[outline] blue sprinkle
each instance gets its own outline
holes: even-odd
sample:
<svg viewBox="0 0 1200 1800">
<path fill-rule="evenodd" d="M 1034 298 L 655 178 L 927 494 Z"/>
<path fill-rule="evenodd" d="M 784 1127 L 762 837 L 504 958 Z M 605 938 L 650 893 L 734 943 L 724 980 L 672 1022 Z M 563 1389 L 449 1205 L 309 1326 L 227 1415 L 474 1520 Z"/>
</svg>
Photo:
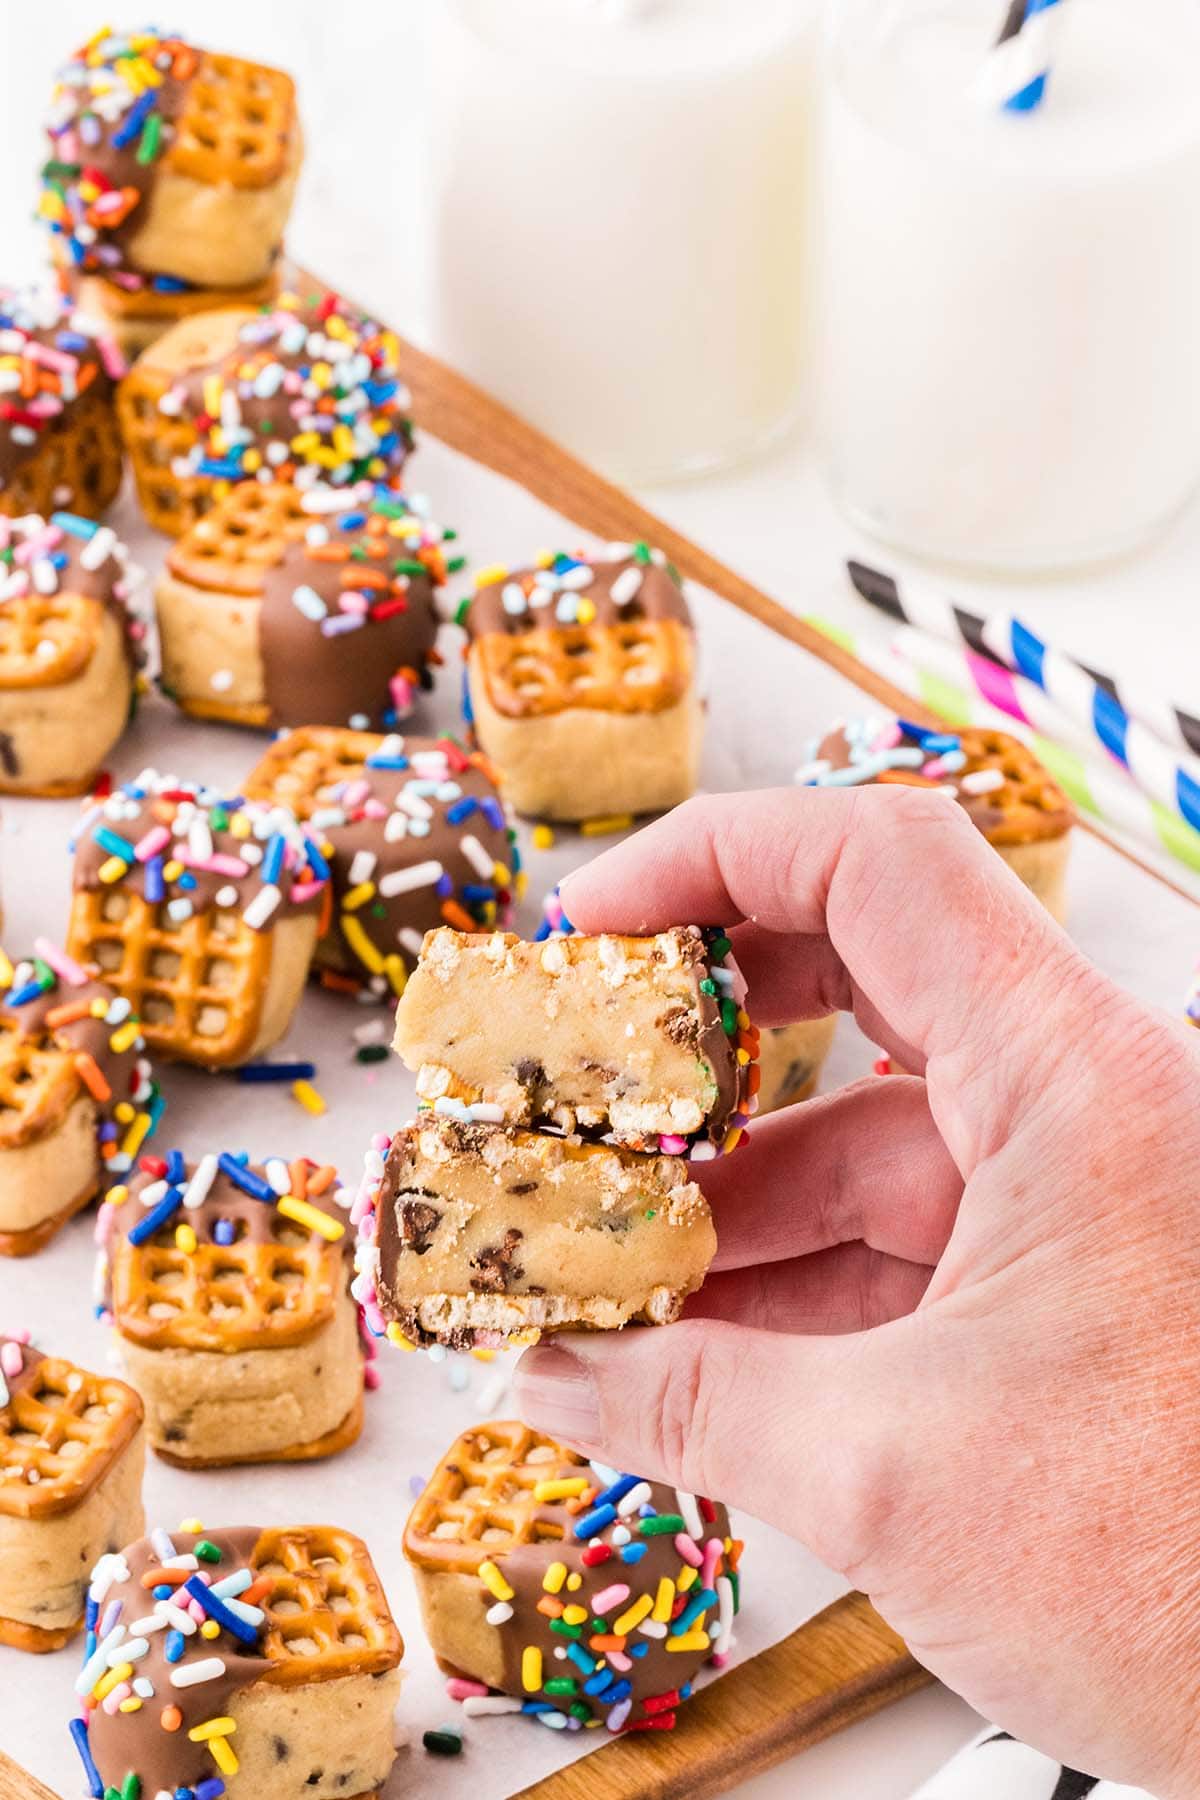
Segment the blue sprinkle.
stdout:
<svg viewBox="0 0 1200 1800">
<path fill-rule="evenodd" d="M 538 1714 L 559 1711 L 558 1705 L 547 1702 L 527 1701 L 522 1704 L 522 1713 L 529 1714 Z"/>
<path fill-rule="evenodd" d="M 258 1628 L 252 1625 L 228 1608 L 205 1584 L 197 1574 L 184 1583 L 185 1590 L 222 1629 L 228 1632 L 244 1644 L 257 1645 L 259 1635 Z"/>
<path fill-rule="evenodd" d="M 685 1700 L 690 1699 L 694 1690 L 692 1682 L 688 1682 L 680 1686 L 678 1690 L 681 1700 Z"/>
<path fill-rule="evenodd" d="M 90 1633 L 94 1630 L 99 1614 L 99 1604 L 88 1596 L 85 1607 L 85 1630 Z"/>
<path fill-rule="evenodd" d="M 171 294 L 190 291 L 192 284 L 181 278 L 161 274 L 151 277 L 150 286 L 157 291 Z"/>
<path fill-rule="evenodd" d="M 493 901 L 496 896 L 496 889 L 494 884 L 469 883 L 464 885 L 461 891 L 462 898 L 471 903 L 484 903 Z"/>
<path fill-rule="evenodd" d="M 80 539 L 87 540 L 94 536 L 98 528 L 97 523 L 65 511 L 58 511 L 51 515 L 51 522 L 69 535 Z"/>
<path fill-rule="evenodd" d="M 391 756 L 376 754 L 366 758 L 365 767 L 373 769 L 403 771 L 411 766 L 408 758 L 404 756 Z"/>
<path fill-rule="evenodd" d="M 242 473 L 239 460 L 233 457 L 222 459 L 206 457 L 201 459 L 197 472 L 206 476 L 235 480 L 239 479 Z"/>
<path fill-rule="evenodd" d="M 471 816 L 473 812 L 479 808 L 479 803 L 474 797 L 465 796 L 448 808 L 446 815 L 447 822 L 455 826 Z"/>
<path fill-rule="evenodd" d="M 329 864 L 312 838 L 306 832 L 304 839 L 309 862 L 318 877 L 323 880 L 328 880 L 330 876 L 330 868 Z"/>
<path fill-rule="evenodd" d="M 628 1679 L 623 1678 L 608 1690 L 605 1697 L 605 1705 L 613 1705 L 630 1696 L 632 1692 L 632 1686 Z"/>
<path fill-rule="evenodd" d="M 277 885 L 282 871 L 286 845 L 286 841 L 282 833 L 274 833 L 268 842 L 261 866 L 261 878 L 264 883 Z"/>
<path fill-rule="evenodd" d="M 589 1677 L 595 1673 L 597 1665 L 595 1660 L 576 1642 L 569 1642 L 566 1646 L 566 1655 L 581 1671 L 584 1675 Z"/>
<path fill-rule="evenodd" d="M 613 1684 L 614 1678 L 613 1672 L 607 1668 L 602 1668 L 594 1675 L 585 1681 L 583 1690 L 586 1694 L 595 1696 L 601 1694 Z"/>
<path fill-rule="evenodd" d="M 175 885 L 181 890 L 188 891 L 195 890 L 197 886 L 196 876 L 190 871 L 184 870 L 177 878 Z"/>
<path fill-rule="evenodd" d="M 5 1003 L 10 1008 L 22 1006 L 41 997 L 46 990 L 39 981 L 35 980 L 26 984 L 15 992 L 9 994 Z"/>
<path fill-rule="evenodd" d="M 224 1782 L 218 1777 L 213 1777 L 200 1782 L 194 1792 L 194 1800 L 219 1800 L 227 1791 Z"/>
<path fill-rule="evenodd" d="M 491 797 L 486 797 L 479 804 L 490 825 L 498 831 L 505 829 L 505 820 L 503 810 L 499 802 Z"/>
<path fill-rule="evenodd" d="M 649 1653 L 649 1643 L 645 1641 L 640 1641 L 636 1644 L 626 1646 L 626 1653 L 636 1659 L 642 1659 Z"/>
<path fill-rule="evenodd" d="M 140 134 L 145 121 L 154 108 L 156 97 L 156 92 L 152 89 L 142 95 L 127 112 L 123 122 L 111 139 L 112 146 L 116 149 L 122 149 L 131 145 Z"/>
<path fill-rule="evenodd" d="M 98 824 L 93 831 L 93 839 L 102 848 L 110 854 L 127 863 L 132 863 L 134 859 L 132 844 L 125 838 L 102 825 Z"/>
<path fill-rule="evenodd" d="M 622 1474 L 617 1480 L 597 1495 L 595 1503 L 597 1507 L 606 1505 L 615 1506 L 639 1484 L 640 1478 L 634 1475 Z"/>
<path fill-rule="evenodd" d="M 164 859 L 161 854 L 150 858 L 145 865 L 144 886 L 144 898 L 149 905 L 157 904 L 165 898 Z"/>
<path fill-rule="evenodd" d="M 82 334 L 67 330 L 63 330 L 56 333 L 55 342 L 57 347 L 69 353 L 74 352 L 86 352 L 89 348 L 90 340 Z M 5 322 L 11 324 L 11 317 L 6 317 Z"/>
<path fill-rule="evenodd" d="M 366 515 L 362 510 L 355 512 L 351 512 L 341 516 L 338 521 L 339 526 L 343 531 L 352 532 L 361 529 L 366 523 Z"/>
<path fill-rule="evenodd" d="M 580 1541 L 587 1541 L 616 1521 L 617 1515 L 615 1507 L 609 1504 L 594 1507 L 575 1522 L 574 1529 L 574 1537 Z"/>
<path fill-rule="evenodd" d="M 676 1637 L 684 1635 L 701 1614 L 717 1604 L 717 1595 L 713 1589 L 703 1589 L 690 1597 L 688 1605 L 671 1626 L 669 1636 Z"/>
<path fill-rule="evenodd" d="M 165 1647 L 165 1653 L 167 1661 L 172 1664 L 177 1663 L 181 1660 L 185 1652 L 186 1641 L 182 1633 L 176 1629 L 172 1629 L 167 1635 Z M 172 1595 L 175 1590 L 168 1590 Z"/>
<path fill-rule="evenodd" d="M 82 1717 L 70 1720 L 69 1731 L 83 1765 L 88 1786 L 88 1791 L 93 1800 L 103 1800 L 105 1788 L 90 1752 L 87 1723 Z"/>
<path fill-rule="evenodd" d="M 148 1211 L 128 1232 L 128 1241 L 131 1245 L 140 1246 L 151 1238 L 158 1229 L 168 1221 L 181 1206 L 183 1196 L 182 1189 L 173 1186 L 160 1202 Z"/>
<path fill-rule="evenodd" d="M 178 1185 L 184 1182 L 186 1171 L 185 1159 L 181 1150 L 174 1148 L 167 1153 L 167 1166 L 165 1178 L 170 1185 Z"/>
<path fill-rule="evenodd" d="M 156 1600 L 167 1599 L 172 1599 L 174 1592 L 174 1588 L 166 1584 L 161 1584 L 152 1589 L 152 1595 Z"/>
<path fill-rule="evenodd" d="M 620 1557 L 623 1562 L 629 1564 L 638 1563 L 647 1552 L 648 1545 L 644 1543 L 631 1543 L 620 1550 Z"/>
<path fill-rule="evenodd" d="M 278 1062 L 266 1061 L 242 1065 L 237 1071 L 238 1082 L 253 1084 L 292 1081 L 299 1079 L 312 1080 L 316 1073 L 316 1065 L 310 1061 Z"/>
<path fill-rule="evenodd" d="M 218 1167 L 239 1189 L 254 1198 L 268 1204 L 275 1204 L 277 1197 L 269 1182 L 246 1168 L 243 1163 L 229 1153 L 222 1153 L 218 1158 Z"/>
<path fill-rule="evenodd" d="M 235 1229 L 232 1221 L 225 1219 L 219 1219 L 214 1226 L 214 1240 L 220 1247 L 227 1247 L 235 1241 Z"/>
<path fill-rule="evenodd" d="M 452 878 L 444 872 L 435 885 L 435 891 L 441 898 L 450 898 L 454 892 L 454 884 Z"/>
</svg>

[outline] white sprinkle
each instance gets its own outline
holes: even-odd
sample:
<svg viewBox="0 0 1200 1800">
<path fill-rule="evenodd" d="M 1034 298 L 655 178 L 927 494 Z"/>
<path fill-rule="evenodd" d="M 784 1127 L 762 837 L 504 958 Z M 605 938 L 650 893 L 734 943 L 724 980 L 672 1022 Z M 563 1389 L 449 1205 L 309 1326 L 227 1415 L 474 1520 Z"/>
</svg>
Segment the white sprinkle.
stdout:
<svg viewBox="0 0 1200 1800">
<path fill-rule="evenodd" d="M 617 1509 L 620 1516 L 626 1516 L 648 1502 L 652 1499 L 652 1491 L 648 1483 L 640 1482 L 619 1501 Z"/>
<path fill-rule="evenodd" d="M 110 1668 L 124 1661 L 133 1662 L 146 1655 L 150 1647 L 149 1642 L 145 1635 L 127 1640 L 113 1647 L 108 1653 L 106 1660 Z"/>
<path fill-rule="evenodd" d="M 473 834 L 466 834 L 460 841 L 460 850 L 483 880 L 490 881 L 494 874 L 495 860 Z"/>
<path fill-rule="evenodd" d="M 160 1180 L 148 1184 L 146 1188 L 141 1191 L 140 1198 L 142 1205 L 147 1208 L 155 1206 L 159 1201 L 165 1197 L 167 1190 L 167 1184 L 165 1180 Z"/>
<path fill-rule="evenodd" d="M 353 858 L 348 873 L 348 883 L 353 888 L 372 879 L 377 862 L 377 854 L 367 849 L 357 851 Z"/>
<path fill-rule="evenodd" d="M 962 776 L 959 784 L 963 791 L 973 796 L 982 795 L 1004 787 L 1004 777 L 1001 771 L 993 768 L 981 770 Z"/>
<path fill-rule="evenodd" d="M 281 903 L 282 895 L 280 888 L 272 883 L 265 883 L 245 908 L 242 916 L 247 927 L 253 930 L 261 929 Z"/>
<path fill-rule="evenodd" d="M 489 1696 L 470 1696 L 462 1702 L 462 1710 L 465 1717 L 495 1716 L 521 1712 L 522 1703 L 519 1699 L 502 1696 Z"/>
<path fill-rule="evenodd" d="M 292 602 L 302 615 L 314 622 L 322 620 L 328 616 L 328 609 L 325 602 L 309 584 L 302 584 L 293 591 Z"/>
<path fill-rule="evenodd" d="M 192 917 L 194 908 L 191 900 L 184 898 L 178 898 L 168 902 L 166 908 L 169 919 L 174 923 L 180 924 L 185 922 Z"/>
<path fill-rule="evenodd" d="M 156 1613 L 131 1623 L 129 1629 L 138 1636 L 145 1637 L 159 1631 L 168 1629 L 169 1621 L 160 1613 Z"/>
<path fill-rule="evenodd" d="M 704 1527 L 695 1495 L 683 1490 L 676 1490 L 677 1507 L 685 1522 L 685 1533 L 699 1541 L 704 1537 Z"/>
<path fill-rule="evenodd" d="M 52 595 L 58 591 L 58 577 L 54 564 L 46 557 L 35 559 L 32 566 L 32 576 L 35 589 L 42 595 Z"/>
<path fill-rule="evenodd" d="M 147 1677 L 136 1677 L 132 1684 L 135 1693 L 144 1700 L 153 1698 L 155 1691 L 153 1683 Z"/>
<path fill-rule="evenodd" d="M 215 901 L 218 907 L 229 909 L 237 905 L 238 898 L 238 888 L 231 884 L 226 884 L 218 889 L 215 896 Z"/>
<path fill-rule="evenodd" d="M 527 610 L 526 598 L 523 590 L 517 583 L 509 582 L 503 587 L 501 597 L 503 607 L 506 613 L 515 616 L 522 614 Z"/>
<path fill-rule="evenodd" d="M 422 945 L 422 934 L 411 927 L 404 927 L 397 933 L 397 940 L 402 949 L 406 949 L 414 959 L 420 956 Z"/>
<path fill-rule="evenodd" d="M 271 1158 L 264 1164 L 266 1176 L 275 1192 L 280 1195 L 290 1194 L 291 1182 L 287 1164 L 278 1158 Z M 251 1582 L 245 1582 L 242 1586 L 248 1586 Z"/>
<path fill-rule="evenodd" d="M 198 815 L 191 824 L 188 835 L 188 849 L 191 856 L 200 861 L 208 861 L 214 853 L 214 847 L 211 829 L 206 818 Z"/>
<path fill-rule="evenodd" d="M 84 569 L 91 571 L 97 570 L 113 552 L 117 543 L 116 533 L 109 527 L 103 525 L 89 539 L 80 554 L 80 566 Z"/>
<path fill-rule="evenodd" d="M 198 1630 L 196 1622 L 190 1614 L 169 1600 L 161 1600 L 156 1605 L 156 1611 L 160 1611 L 166 1621 L 185 1636 L 193 1635 Z"/>
<path fill-rule="evenodd" d="M 610 590 L 610 598 L 615 605 L 623 607 L 633 600 L 640 590 L 644 577 L 644 571 L 640 566 L 634 565 L 623 570 L 612 583 Z"/>
<path fill-rule="evenodd" d="M 659 1623 L 649 1619 L 644 1619 L 636 1628 L 640 1634 L 658 1640 L 667 1637 L 667 1627 L 665 1623 Z"/>
<path fill-rule="evenodd" d="M 440 880 L 444 872 L 442 864 L 434 859 L 414 865 L 407 869 L 392 871 L 380 878 L 378 888 L 380 894 L 388 898 L 419 888 L 434 885 Z"/>
<path fill-rule="evenodd" d="M 494 1626 L 501 1626 L 514 1616 L 514 1608 L 506 1602 L 498 1602 L 485 1613 L 486 1622 Z"/>
<path fill-rule="evenodd" d="M 632 1540 L 632 1534 L 624 1525 L 618 1525 L 613 1528 L 611 1535 L 611 1543 L 616 1547 L 622 1547 Z"/>
<path fill-rule="evenodd" d="M 384 827 L 384 836 L 385 842 L 392 843 L 402 840 L 408 833 L 409 823 L 408 819 L 402 811 L 394 811 L 387 816 Z"/>
<path fill-rule="evenodd" d="M 193 1664 L 176 1666 L 171 1672 L 170 1678 L 171 1685 L 177 1688 L 186 1688 L 219 1678 L 225 1673 L 226 1665 L 223 1659 L 216 1657 L 200 1660 Z"/>
<path fill-rule="evenodd" d="M 201 1158 L 192 1177 L 185 1190 L 182 1205 L 188 1209 L 195 1209 L 202 1205 L 212 1186 L 218 1172 L 218 1159 L 215 1153 L 206 1153 Z"/>
<path fill-rule="evenodd" d="M 232 669 L 221 669 L 213 672 L 210 678 L 210 686 L 216 692 L 227 692 L 233 687 L 235 678 Z"/>
</svg>

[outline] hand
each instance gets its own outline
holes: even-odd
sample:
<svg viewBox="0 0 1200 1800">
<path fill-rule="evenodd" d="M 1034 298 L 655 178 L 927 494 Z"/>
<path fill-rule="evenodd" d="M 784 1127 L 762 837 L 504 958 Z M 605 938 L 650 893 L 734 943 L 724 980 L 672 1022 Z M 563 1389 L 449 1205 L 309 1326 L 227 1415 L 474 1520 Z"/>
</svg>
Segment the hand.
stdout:
<svg viewBox="0 0 1200 1800">
<path fill-rule="evenodd" d="M 727 1500 L 795 1535 L 867 1593 L 928 1668 L 999 1724 L 1072 1765 L 1179 1800 L 1200 1790 L 1200 1043 L 1193 1032 L 1126 995 L 1075 950 L 953 804 L 939 796 L 866 788 L 851 792 L 785 791 L 695 800 L 598 859 L 563 887 L 564 908 L 580 930 L 644 933 L 678 922 L 730 923 L 759 1025 L 851 1009 L 868 1036 L 923 1077 L 875 1078 L 752 1125 L 748 1148 L 696 1169 L 716 1213 L 720 1245 L 715 1271 L 682 1322 L 667 1329 L 562 1337 L 525 1353 L 516 1378 L 522 1416 L 611 1463 Z"/>
</svg>

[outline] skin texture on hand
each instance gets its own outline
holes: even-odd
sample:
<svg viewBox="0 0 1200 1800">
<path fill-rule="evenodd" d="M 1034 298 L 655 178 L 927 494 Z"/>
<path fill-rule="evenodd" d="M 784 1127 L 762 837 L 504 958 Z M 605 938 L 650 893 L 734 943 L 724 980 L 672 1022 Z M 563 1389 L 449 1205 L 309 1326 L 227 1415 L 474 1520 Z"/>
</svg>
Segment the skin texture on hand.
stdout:
<svg viewBox="0 0 1200 1800">
<path fill-rule="evenodd" d="M 581 931 L 650 932 L 681 921 L 730 925 L 760 1026 L 852 1009 L 866 1034 L 923 1077 L 874 1079 L 752 1125 L 748 1148 L 696 1169 L 716 1214 L 720 1244 L 715 1271 L 681 1323 L 660 1330 L 559 1338 L 525 1353 L 516 1378 L 523 1417 L 614 1464 L 724 1499 L 792 1533 L 863 1589 L 926 1666 L 1002 1727 L 1076 1767 L 1177 1800 L 1200 1793 L 1200 1043 L 1195 1032 L 1134 1000 L 1087 962 L 945 797 L 867 787 L 851 791 L 792 790 L 694 800 L 601 857 L 563 886 L 564 909 Z"/>
</svg>

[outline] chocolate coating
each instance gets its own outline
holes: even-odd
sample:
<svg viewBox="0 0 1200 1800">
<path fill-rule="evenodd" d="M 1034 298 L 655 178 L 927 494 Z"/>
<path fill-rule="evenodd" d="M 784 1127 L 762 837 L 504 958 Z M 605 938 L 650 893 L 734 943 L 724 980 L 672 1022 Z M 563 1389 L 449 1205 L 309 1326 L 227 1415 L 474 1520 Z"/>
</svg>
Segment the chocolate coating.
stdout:
<svg viewBox="0 0 1200 1800">
<path fill-rule="evenodd" d="M 493 632 L 513 636 L 534 629 L 580 623 L 609 627 L 636 621 L 673 619 L 690 628 L 693 621 L 677 574 L 664 562 L 657 561 L 645 546 L 635 546 L 627 553 L 607 558 L 558 553 L 546 566 L 513 571 L 481 587 L 472 598 L 464 623 L 471 640 Z M 628 590 L 628 598 L 622 598 L 622 587 Z"/>
<path fill-rule="evenodd" d="M 0 1347 L 9 1344 L 15 1344 L 22 1354 L 22 1365 L 19 1372 L 2 1376 L 10 1399 L 34 1386 L 38 1365 L 46 1359 L 32 1344 L 23 1343 L 0 1332 Z M 7 1405 L 0 1409 L 0 1424 L 6 1420 L 8 1412 Z"/>
<path fill-rule="evenodd" d="M 91 1014 L 56 1024 L 48 1024 L 48 1017 L 59 1008 L 98 1001 L 107 1009 L 118 996 L 113 988 L 101 981 L 91 980 L 78 987 L 61 982 L 17 1008 L 0 999 L 0 1017 L 13 1023 L 20 1039 L 33 1042 L 46 1038 L 68 1054 L 86 1054 L 93 1059 L 110 1091 L 107 1101 L 95 1100 L 98 1124 L 102 1127 L 112 1121 L 117 1104 L 133 1099 L 141 1086 L 137 1063 L 145 1056 L 145 1043 L 139 1034 L 126 1050 L 113 1050 L 112 1041 L 116 1027 Z"/>
<path fill-rule="evenodd" d="M 111 398 L 115 385 L 110 369 L 119 376 L 123 367 L 114 346 L 107 346 L 103 357 L 92 325 L 57 293 L 0 289 L 0 373 L 21 372 L 22 390 L 0 394 L 0 494 L 8 485 L 13 472 L 38 451 L 48 436 L 70 429 L 72 402 L 87 391 Z"/>
</svg>

